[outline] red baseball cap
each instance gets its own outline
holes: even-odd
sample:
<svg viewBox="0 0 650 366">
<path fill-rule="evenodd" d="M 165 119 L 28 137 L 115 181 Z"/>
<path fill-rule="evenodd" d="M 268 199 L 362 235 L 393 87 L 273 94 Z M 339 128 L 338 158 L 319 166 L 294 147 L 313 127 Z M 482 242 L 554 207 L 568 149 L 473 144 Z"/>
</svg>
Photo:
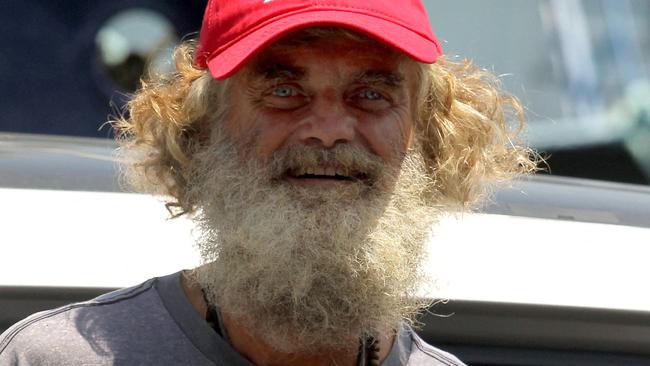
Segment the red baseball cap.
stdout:
<svg viewBox="0 0 650 366">
<path fill-rule="evenodd" d="M 210 0 L 207 6 L 200 35 L 200 43 L 195 55 L 195 65 L 200 68 L 208 68 L 215 79 L 225 79 L 237 72 L 255 53 L 287 34 L 301 28 L 316 26 L 336 25 L 352 29 L 368 35 L 402 52 L 417 61 L 425 63 L 434 63 L 443 52 L 439 42 L 433 33 L 427 14 L 421 0 Z"/>
</svg>

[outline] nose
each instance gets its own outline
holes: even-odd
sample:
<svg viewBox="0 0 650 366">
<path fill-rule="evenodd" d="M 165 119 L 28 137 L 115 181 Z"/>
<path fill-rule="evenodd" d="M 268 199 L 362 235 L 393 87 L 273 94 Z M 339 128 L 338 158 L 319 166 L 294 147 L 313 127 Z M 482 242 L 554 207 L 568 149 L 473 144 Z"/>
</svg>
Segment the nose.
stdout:
<svg viewBox="0 0 650 366">
<path fill-rule="evenodd" d="M 308 122 L 299 130 L 299 137 L 302 142 L 306 144 L 319 144 L 327 148 L 333 147 L 337 144 L 342 143 L 348 143 L 353 141 L 355 137 L 357 119 L 346 107 L 344 101 L 331 95 L 316 98 L 312 101 L 311 112 Z"/>
</svg>

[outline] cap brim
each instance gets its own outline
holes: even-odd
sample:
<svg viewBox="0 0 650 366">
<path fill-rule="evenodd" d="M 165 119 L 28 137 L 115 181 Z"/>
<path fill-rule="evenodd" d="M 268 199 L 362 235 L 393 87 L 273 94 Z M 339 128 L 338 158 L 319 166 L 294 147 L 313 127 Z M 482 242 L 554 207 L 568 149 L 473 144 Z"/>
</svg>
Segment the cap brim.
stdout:
<svg viewBox="0 0 650 366">
<path fill-rule="evenodd" d="M 211 74 L 215 79 L 222 80 L 231 76 L 235 73 L 260 50 L 287 34 L 298 29 L 311 26 L 328 25 L 337 25 L 356 30 L 366 34 L 402 52 L 416 61 L 427 63 L 434 63 L 443 52 L 438 41 L 413 31 L 403 26 L 378 17 L 365 14 L 338 10 L 316 10 L 318 11 L 302 12 L 289 15 L 266 24 L 253 31 L 219 52 L 214 54 L 207 62 Z"/>
</svg>

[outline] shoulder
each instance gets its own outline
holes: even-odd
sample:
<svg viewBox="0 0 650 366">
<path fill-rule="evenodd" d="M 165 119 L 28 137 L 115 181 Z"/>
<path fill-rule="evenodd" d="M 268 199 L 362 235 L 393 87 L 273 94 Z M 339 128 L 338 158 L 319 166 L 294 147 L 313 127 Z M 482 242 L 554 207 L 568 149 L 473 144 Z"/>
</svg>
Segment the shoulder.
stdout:
<svg viewBox="0 0 650 366">
<path fill-rule="evenodd" d="M 465 366 L 465 364 L 452 354 L 435 347 L 427 343 L 418 336 L 412 329 L 408 328 L 407 330 L 410 334 L 412 342 L 408 365 L 411 366 Z"/>
<path fill-rule="evenodd" d="M 64 360 L 95 361 L 100 358 L 105 347 L 106 333 L 116 328 L 107 325 L 113 323 L 118 326 L 131 316 L 137 316 L 137 304 L 155 301 L 156 294 L 151 291 L 157 279 L 152 279 L 136 286 L 115 291 L 84 302 L 76 303 L 34 314 L 12 326 L 0 336 L 0 366 L 29 364 L 66 364 Z"/>
</svg>

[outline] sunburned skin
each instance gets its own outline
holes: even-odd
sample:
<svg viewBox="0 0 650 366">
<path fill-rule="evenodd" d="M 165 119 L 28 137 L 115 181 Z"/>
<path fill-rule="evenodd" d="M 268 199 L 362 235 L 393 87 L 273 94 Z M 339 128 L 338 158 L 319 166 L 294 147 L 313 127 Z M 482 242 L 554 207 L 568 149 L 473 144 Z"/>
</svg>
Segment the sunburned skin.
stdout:
<svg viewBox="0 0 650 366">
<path fill-rule="evenodd" d="M 415 65 L 384 46 L 370 42 L 361 44 L 350 39 L 334 42 L 320 42 L 288 48 L 271 48 L 261 53 L 236 77 L 233 87 L 233 104 L 224 126 L 234 140 L 241 141 L 260 161 L 264 161 L 280 148 L 305 144 L 329 148 L 341 143 L 351 144 L 365 149 L 378 156 L 387 163 L 398 161 L 411 145 L 413 137 L 413 88 L 416 71 Z M 333 166 L 306 167 L 305 172 L 287 172 L 285 179 L 294 184 L 324 187 L 346 184 L 353 180 L 363 179 L 363 172 L 348 172 Z"/>
</svg>

